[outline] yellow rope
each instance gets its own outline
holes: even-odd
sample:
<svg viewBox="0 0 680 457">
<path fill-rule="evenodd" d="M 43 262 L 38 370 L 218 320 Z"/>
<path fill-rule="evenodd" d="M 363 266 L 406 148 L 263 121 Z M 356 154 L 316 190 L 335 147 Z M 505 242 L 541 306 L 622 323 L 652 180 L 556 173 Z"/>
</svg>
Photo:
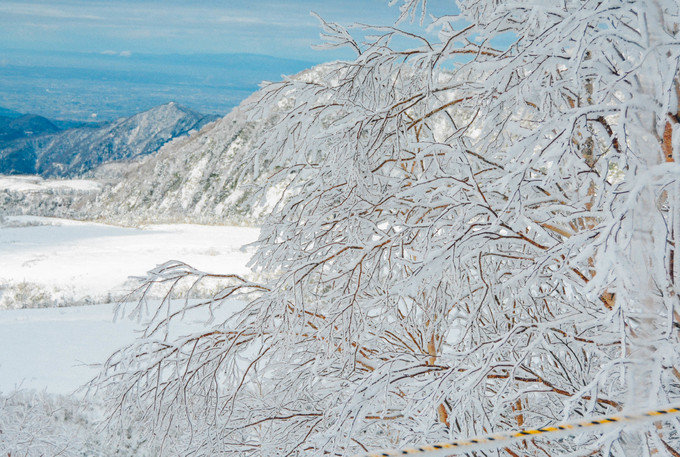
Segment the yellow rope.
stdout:
<svg viewBox="0 0 680 457">
<path fill-rule="evenodd" d="M 421 457 L 432 457 L 453 455 L 488 448 L 497 448 L 505 445 L 509 442 L 522 440 L 539 435 L 571 434 L 584 428 L 597 428 L 614 424 L 629 423 L 653 420 L 659 420 L 664 417 L 680 414 L 680 406 L 675 406 L 662 409 L 658 409 L 636 414 L 621 414 L 605 417 L 596 418 L 589 420 L 543 427 L 536 429 L 527 429 L 486 435 L 473 438 L 450 441 L 399 450 L 382 450 L 361 454 L 354 457 L 391 457 L 409 455 L 417 455 Z"/>
</svg>

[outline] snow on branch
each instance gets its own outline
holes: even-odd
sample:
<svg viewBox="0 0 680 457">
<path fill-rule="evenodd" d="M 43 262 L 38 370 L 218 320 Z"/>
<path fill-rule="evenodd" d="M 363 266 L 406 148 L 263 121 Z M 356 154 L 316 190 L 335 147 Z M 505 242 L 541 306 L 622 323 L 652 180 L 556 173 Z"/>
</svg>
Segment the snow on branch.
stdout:
<svg viewBox="0 0 680 457">
<path fill-rule="evenodd" d="M 381 29 L 354 61 L 327 64 L 263 88 L 249 107 L 251 118 L 267 118 L 270 128 L 241 159 L 242 174 L 261 186 L 255 198 L 274 198 L 275 206 L 263 225 L 252 264 L 260 279 L 257 283 L 227 275 L 214 300 L 192 302 L 189 286 L 177 305 L 170 291 L 157 309 L 144 339 L 112 357 L 98 382 L 110 391 L 113 412 L 140 411 L 153 425 L 153 436 L 164 440 L 168 454 L 300 456 L 348 455 L 374 448 L 392 448 L 526 428 L 677 401 L 680 394 L 677 234 L 680 230 L 678 164 L 678 114 L 678 2 L 602 0 L 508 2 L 460 0 L 460 11 L 434 20 L 435 40 L 425 29 L 411 50 L 390 48 L 393 29 Z M 680 444 L 676 421 L 634 431 L 546 443 L 508 444 L 509 455 L 672 455 Z M 166 324 L 187 311 L 225 306 L 234 295 L 244 301 L 236 313 L 192 334 L 174 335 Z M 155 269 L 147 283 L 179 291 L 176 280 L 202 281 L 208 277 L 179 262 Z M 359 48 L 346 30 L 323 23 L 333 42 Z M 404 1 L 401 14 L 411 14 L 423 1 Z"/>
</svg>

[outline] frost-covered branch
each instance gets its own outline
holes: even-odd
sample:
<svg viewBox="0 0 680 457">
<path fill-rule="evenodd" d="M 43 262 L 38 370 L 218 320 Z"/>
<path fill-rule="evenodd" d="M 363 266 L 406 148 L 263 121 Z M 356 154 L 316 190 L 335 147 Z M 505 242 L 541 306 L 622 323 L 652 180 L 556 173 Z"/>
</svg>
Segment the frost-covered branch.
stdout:
<svg viewBox="0 0 680 457">
<path fill-rule="evenodd" d="M 253 291 L 242 310 L 207 331 L 176 339 L 145 340 L 110 359 L 105 377 L 121 413 L 134 406 L 146 412 L 158 433 L 178 427 L 192 438 L 172 445 L 197 455 L 350 455 L 365 448 L 389 448 L 530 426 L 534 428 L 572 418 L 677 401 L 680 390 L 677 301 L 679 273 L 675 258 L 678 223 L 678 60 L 678 3 L 610 0 L 512 3 L 459 1 L 460 13 L 432 20 L 437 40 L 425 35 L 409 49 L 391 49 L 388 28 L 352 62 L 335 62 L 263 88 L 249 108 L 253 119 L 268 118 L 274 106 L 282 114 L 241 163 L 244 175 L 265 184 L 256 195 L 260 199 L 272 189 L 285 189 L 264 224 L 252 264 L 264 279 L 259 286 L 233 278 L 225 291 Z M 535 443 L 508 448 L 511 455 L 647 455 L 679 448 L 676 427 L 553 442 L 547 451 Z M 151 322 L 171 322 L 175 315 L 165 304 Z M 409 16 L 426 2 L 403 1 L 402 16 Z M 176 276 L 160 275 L 157 280 L 173 282 Z"/>
</svg>

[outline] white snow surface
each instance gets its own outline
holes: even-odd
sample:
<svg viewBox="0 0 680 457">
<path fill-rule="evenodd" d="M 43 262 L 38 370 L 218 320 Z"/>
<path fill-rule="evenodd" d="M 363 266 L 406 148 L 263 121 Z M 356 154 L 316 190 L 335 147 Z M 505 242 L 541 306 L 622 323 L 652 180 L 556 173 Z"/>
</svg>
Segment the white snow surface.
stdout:
<svg viewBox="0 0 680 457">
<path fill-rule="evenodd" d="M 116 313 L 117 304 L 101 304 L 75 307 L 7 310 L 0 311 L 0 393 L 6 393 L 18 389 L 32 389 L 57 394 L 70 394 L 76 392 L 97 374 L 101 364 L 117 350 L 133 342 L 143 327 L 143 323 L 131 319 L 123 313 Z M 187 314 L 182 320 L 173 324 L 171 336 L 187 335 L 209 325 L 209 313 L 201 311 Z M 218 309 L 215 316 L 224 318 L 237 311 L 244 305 L 234 299 Z M 123 308 L 129 310 L 133 305 Z"/>
<path fill-rule="evenodd" d="M 78 307 L 10 310 L 0 311 L 0 392 L 6 393 L 16 388 L 43 390 L 49 393 L 70 394 L 97 374 L 96 367 L 88 364 L 102 363 L 114 351 L 132 342 L 135 336 L 135 329 L 142 326 L 134 321 L 124 319 L 114 322 L 113 304 Z"/>
<path fill-rule="evenodd" d="M 30 175 L 18 175 L 14 176 L 0 175 L 0 191 L 29 192 L 56 190 L 67 190 L 89 192 L 96 192 L 101 189 L 101 185 L 98 181 L 83 179 L 43 179 L 42 177 Z"/>
<path fill-rule="evenodd" d="M 95 300 L 108 294 L 124 294 L 131 283 L 126 284 L 130 275 L 144 275 L 146 271 L 171 259 L 180 260 L 207 272 L 248 274 L 246 264 L 251 255 L 242 246 L 255 240 L 259 229 L 244 227 L 183 225 L 159 225 L 136 229 L 69 220 L 21 216 L 6 218 L 0 229 L 0 284 L 9 285 L 26 282 L 52 292 L 67 291 L 76 299 L 87 296 Z M 114 320 L 115 303 L 54 308 L 0 310 L 0 392 L 8 392 L 16 388 L 29 388 L 60 394 L 72 393 L 98 373 L 95 364 L 100 364 L 116 350 L 132 342 L 142 324 L 123 317 Z M 205 324 L 207 317 L 194 315 L 185 320 L 172 331 L 184 334 Z M 226 317 L 241 306 L 235 301 L 221 310 L 221 316 Z"/>
<path fill-rule="evenodd" d="M 139 228 L 127 228 L 95 223 L 27 216 L 7 217 L 6 226 L 0 228 L 0 281 L 10 284 L 24 282 L 41 285 L 52 294 L 68 293 L 75 301 L 87 296 L 96 301 L 106 296 L 121 297 L 130 289 L 129 276 L 141 276 L 158 265 L 170 260 L 179 260 L 203 271 L 217 273 L 247 274 L 249 270 L 246 266 L 251 254 L 243 246 L 256 240 L 259 229 L 248 227 L 181 225 L 156 225 Z"/>
</svg>

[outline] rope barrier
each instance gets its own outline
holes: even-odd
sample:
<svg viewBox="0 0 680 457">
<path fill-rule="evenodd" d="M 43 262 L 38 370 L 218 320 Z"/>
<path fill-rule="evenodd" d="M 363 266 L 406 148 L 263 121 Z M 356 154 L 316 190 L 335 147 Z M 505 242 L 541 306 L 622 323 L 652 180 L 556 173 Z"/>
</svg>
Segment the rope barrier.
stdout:
<svg viewBox="0 0 680 457">
<path fill-rule="evenodd" d="M 617 424 L 623 424 L 648 421 L 656 421 L 674 415 L 680 414 L 680 405 L 661 409 L 656 409 L 640 413 L 626 414 L 620 414 L 576 422 L 559 424 L 554 426 L 548 426 L 535 429 L 528 429 L 490 434 L 467 439 L 457 440 L 397 450 L 383 450 L 359 454 L 354 457 L 392 457 L 410 455 L 417 455 L 421 457 L 440 457 L 471 452 L 484 449 L 492 449 L 504 446 L 511 442 L 520 441 L 542 435 L 568 435 L 585 428 L 592 429 Z"/>
</svg>

